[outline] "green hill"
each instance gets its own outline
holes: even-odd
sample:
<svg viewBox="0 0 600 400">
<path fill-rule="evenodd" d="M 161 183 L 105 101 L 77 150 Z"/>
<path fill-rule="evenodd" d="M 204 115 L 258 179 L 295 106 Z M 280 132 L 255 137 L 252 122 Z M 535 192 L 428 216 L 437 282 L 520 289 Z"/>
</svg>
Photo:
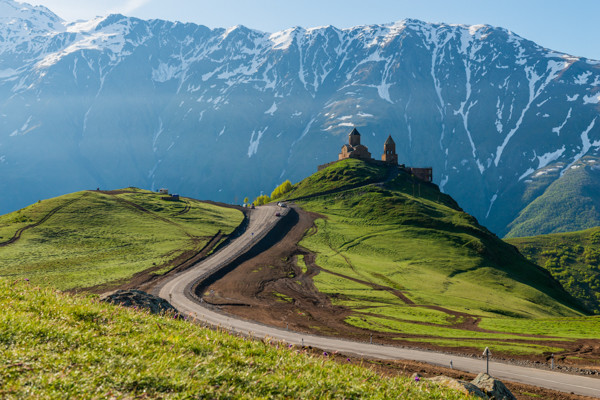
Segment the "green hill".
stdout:
<svg viewBox="0 0 600 400">
<path fill-rule="evenodd" d="M 555 181 L 540 195 L 527 206 L 508 227 L 508 232 L 505 237 L 523 237 L 544 234 L 575 231 L 600 225 L 600 169 L 598 165 L 600 159 L 595 157 L 585 157 L 574 165 L 559 179 Z M 526 192 L 524 196 L 529 196 Z"/>
<path fill-rule="evenodd" d="M 596 314 L 600 314 L 600 226 L 588 230 L 566 233 L 560 233 L 530 237 L 505 239 L 507 242 L 517 247 L 527 258 L 548 270 L 563 286 L 571 294 L 580 300 L 591 310 Z"/>
<path fill-rule="evenodd" d="M 0 278 L 0 353 L 3 361 L 0 370 L 0 399 L 63 399 L 67 398 L 114 399 L 180 399 L 184 398 L 217 399 L 317 398 L 322 399 L 400 398 L 421 399 L 467 399 L 464 394 L 426 382 L 416 383 L 409 378 L 382 376 L 365 367 L 332 361 L 330 355 L 312 355 L 303 349 L 265 340 L 247 340 L 224 332 L 207 329 L 185 321 L 105 304 L 86 298 L 61 294 L 54 289 L 35 287 L 21 279 L 11 282 Z"/>
<path fill-rule="evenodd" d="M 389 168 L 355 160 L 343 160 L 328 167 L 299 182 L 286 196 L 305 210 L 317 213 L 315 227 L 306 233 L 300 244 L 307 252 L 297 256 L 297 272 L 310 276 L 320 292 L 327 294 L 333 304 L 341 306 L 350 311 L 344 322 L 354 327 L 372 331 L 403 344 L 424 344 L 445 349 L 458 348 L 479 352 L 486 346 L 491 346 L 497 354 L 522 354 L 544 356 L 554 353 L 572 354 L 581 341 L 596 337 L 592 333 L 600 322 L 597 317 L 585 317 L 591 312 L 568 292 L 545 270 L 527 259 L 513 246 L 504 242 L 479 224 L 475 218 L 463 212 L 451 197 L 440 192 L 436 185 L 421 181 L 403 171 L 394 177 Z M 563 329 L 556 328 L 557 321 L 569 320 Z M 345 179 L 347 175 L 354 179 L 350 185 Z M 356 176 L 365 178 L 362 183 Z"/>
<path fill-rule="evenodd" d="M 157 193 L 131 188 L 110 192 L 91 191 L 79 192 L 38 202 L 26 208 L 0 217 L 0 276 L 12 278 L 26 278 L 37 284 L 47 284 L 60 289 L 88 288 L 94 286 L 125 281 L 141 271 L 150 271 L 155 274 L 161 274 L 193 257 L 208 246 L 213 246 L 233 231 L 243 221 L 243 215 L 240 211 L 183 198 L 178 201 L 166 201 Z"/>
<path fill-rule="evenodd" d="M 406 173 L 402 173 L 383 185 L 370 185 L 336 192 L 299 201 L 303 208 L 326 216 L 316 221 L 316 233 L 306 237 L 301 244 L 318 254 L 316 262 L 324 268 L 350 277 L 397 288 L 415 303 L 449 307 L 456 311 L 507 314 L 535 317 L 579 314 L 581 307 L 546 271 L 525 259 L 515 248 L 505 243 L 479 224 L 473 217 L 463 212 L 450 197 L 439 192 L 437 186 L 419 181 Z M 344 187 L 342 171 L 346 168 L 359 176 L 386 176 L 386 168 L 353 159 L 334 164 L 297 184 L 289 197 L 293 197 L 299 192 L 304 196 L 312 196 L 333 187 Z M 338 291 L 333 285 L 324 291 L 336 291 L 351 299 L 353 289 Z M 319 188 L 310 184 L 314 181 L 320 182 Z"/>
<path fill-rule="evenodd" d="M 341 162 L 337 162 L 318 172 L 309 176 L 294 186 L 291 191 L 284 195 L 288 198 L 299 198 L 325 192 L 335 190 L 346 189 L 371 183 L 380 182 L 385 180 L 388 173 L 387 169 L 372 164 L 368 164 L 356 159 L 348 159 Z"/>
</svg>

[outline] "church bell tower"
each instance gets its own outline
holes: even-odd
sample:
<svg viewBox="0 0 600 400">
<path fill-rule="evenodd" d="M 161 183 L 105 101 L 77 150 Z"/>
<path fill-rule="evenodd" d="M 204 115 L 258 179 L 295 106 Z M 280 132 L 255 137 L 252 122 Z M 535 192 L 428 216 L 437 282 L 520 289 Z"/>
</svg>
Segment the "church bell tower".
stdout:
<svg viewBox="0 0 600 400">
<path fill-rule="evenodd" d="M 392 164 L 397 165 L 398 163 L 398 157 L 396 153 L 396 150 L 395 143 L 392 138 L 390 134 L 384 144 L 384 151 L 382 157 L 382 161 Z"/>
</svg>

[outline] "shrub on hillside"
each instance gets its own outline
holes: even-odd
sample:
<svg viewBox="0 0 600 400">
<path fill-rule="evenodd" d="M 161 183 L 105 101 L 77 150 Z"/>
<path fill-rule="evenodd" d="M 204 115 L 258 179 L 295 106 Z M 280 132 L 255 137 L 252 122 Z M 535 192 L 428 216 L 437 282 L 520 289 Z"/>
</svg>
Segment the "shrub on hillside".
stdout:
<svg viewBox="0 0 600 400">
<path fill-rule="evenodd" d="M 268 203 L 271 200 L 269 196 L 265 195 L 260 195 L 262 196 L 258 196 L 253 202 L 254 205 L 257 206 L 263 205 Z"/>
<path fill-rule="evenodd" d="M 292 185 L 290 181 L 288 180 L 287 180 L 275 188 L 271 194 L 271 199 L 276 199 L 282 196 L 288 192 L 292 189 Z"/>
</svg>

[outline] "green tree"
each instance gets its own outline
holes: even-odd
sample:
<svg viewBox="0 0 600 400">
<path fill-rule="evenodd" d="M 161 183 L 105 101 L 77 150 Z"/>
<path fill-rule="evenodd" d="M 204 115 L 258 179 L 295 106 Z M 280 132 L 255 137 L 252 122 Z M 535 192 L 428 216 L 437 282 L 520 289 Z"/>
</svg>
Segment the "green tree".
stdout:
<svg viewBox="0 0 600 400">
<path fill-rule="evenodd" d="M 261 195 L 256 198 L 253 203 L 256 207 L 257 206 L 263 205 L 267 203 L 271 200 L 269 196 L 265 195 Z"/>
<path fill-rule="evenodd" d="M 245 203 L 243 204 L 247 204 L 249 201 L 248 197 L 245 197 L 243 201 Z"/>
<path fill-rule="evenodd" d="M 292 189 L 292 185 L 290 181 L 288 180 L 287 180 L 275 188 L 271 194 L 271 199 L 275 199 L 281 197 Z"/>
</svg>

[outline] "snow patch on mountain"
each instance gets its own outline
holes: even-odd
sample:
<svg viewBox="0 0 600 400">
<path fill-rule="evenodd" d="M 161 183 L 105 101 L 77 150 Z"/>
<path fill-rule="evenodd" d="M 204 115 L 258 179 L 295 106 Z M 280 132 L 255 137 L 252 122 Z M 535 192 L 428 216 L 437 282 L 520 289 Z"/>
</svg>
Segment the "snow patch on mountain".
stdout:
<svg viewBox="0 0 600 400">
<path fill-rule="evenodd" d="M 0 79 L 11 78 L 19 74 L 20 72 L 17 70 L 11 68 L 7 68 L 9 69 L 0 70 Z"/>
<path fill-rule="evenodd" d="M 273 102 L 272 106 L 266 111 L 265 112 L 264 114 L 267 114 L 273 116 L 273 114 L 278 110 L 276 102 Z"/>
<path fill-rule="evenodd" d="M 520 181 L 522 180 L 536 171 L 532 168 L 528 168 L 523 174 L 519 176 L 518 181 Z"/>
<path fill-rule="evenodd" d="M 68 28 L 69 32 L 76 33 L 76 38 L 70 45 L 58 51 L 50 53 L 44 56 L 42 60 L 37 63 L 37 68 L 40 69 L 49 67 L 55 64 L 68 55 L 83 50 L 107 51 L 113 55 L 112 59 L 115 60 L 115 55 L 121 54 L 126 42 L 125 36 L 131 29 L 130 20 L 125 20 L 125 23 L 112 23 L 98 30 L 98 26 L 110 17 L 99 17 L 89 22 L 76 23 Z"/>
<path fill-rule="evenodd" d="M 583 85 L 587 84 L 589 78 L 592 74 L 592 72 L 591 71 L 587 71 L 577 75 L 578 76 L 574 79 L 574 83 L 579 85 Z"/>
<path fill-rule="evenodd" d="M 600 102 L 600 94 L 590 95 L 592 96 L 585 95 L 583 98 L 583 103 L 586 104 L 599 104 Z"/>
<path fill-rule="evenodd" d="M 153 152 L 156 153 L 158 149 L 157 147 L 157 143 L 159 138 L 164 131 L 164 127 L 162 118 L 159 118 L 158 124 L 159 122 L 159 124 L 157 129 L 153 136 L 152 144 Z"/>
<path fill-rule="evenodd" d="M 161 61 L 156 69 L 152 68 L 152 80 L 159 83 L 163 83 L 171 80 L 177 78 L 181 71 L 180 66 L 176 65 L 172 65 Z"/>
<path fill-rule="evenodd" d="M 257 153 L 261 138 L 268 128 L 268 126 L 261 130 L 253 130 L 251 136 L 250 140 L 250 144 L 248 148 L 248 157 L 250 158 Z"/>
<path fill-rule="evenodd" d="M 559 137 L 561 131 L 571 116 L 572 111 L 572 107 L 570 107 L 568 112 L 567 115 L 564 120 L 559 126 L 552 128 L 552 132 L 557 134 Z"/>
<path fill-rule="evenodd" d="M 581 137 L 582 146 L 581 147 L 581 151 L 574 157 L 572 162 L 569 164 L 561 171 L 560 176 L 563 176 L 565 172 L 573 166 L 582 157 L 593 147 L 600 147 L 600 140 L 595 141 L 591 143 L 588 134 L 593 128 L 595 124 L 597 118 L 594 119 L 590 124 L 585 131 L 582 132 Z"/>
<path fill-rule="evenodd" d="M 549 152 L 541 156 L 537 156 L 539 163 L 537 168 L 538 170 L 545 167 L 552 162 L 557 160 L 564 153 L 567 147 L 563 145 L 561 148 L 553 152 Z"/>
<path fill-rule="evenodd" d="M 296 36 L 297 30 L 299 28 L 291 28 L 275 33 L 269 36 L 269 40 L 270 40 L 272 44 L 272 48 L 275 50 L 285 50 L 289 49 L 293 42 Z"/>
<path fill-rule="evenodd" d="M 499 194 L 495 193 L 490 200 L 490 202 L 486 215 L 486 219 L 488 218 L 491 211 L 494 203 L 498 197 L 498 195 Z"/>
</svg>

